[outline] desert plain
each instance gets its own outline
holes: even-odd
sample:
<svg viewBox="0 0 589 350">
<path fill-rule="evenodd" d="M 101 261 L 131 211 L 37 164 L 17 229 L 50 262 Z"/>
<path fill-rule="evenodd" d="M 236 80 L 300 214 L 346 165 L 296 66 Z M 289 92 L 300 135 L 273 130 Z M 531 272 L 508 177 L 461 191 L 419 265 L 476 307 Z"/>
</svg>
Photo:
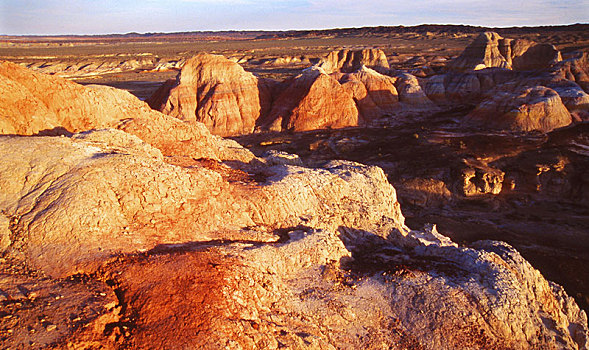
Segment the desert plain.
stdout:
<svg viewBox="0 0 589 350">
<path fill-rule="evenodd" d="M 103 36 L 0 37 L 1 127 L 0 202 L 2 213 L 0 287 L 0 342 L 7 348 L 248 348 L 535 349 L 588 348 L 587 312 L 589 304 L 589 25 L 568 26 L 496 28 L 433 25 L 279 32 L 254 31 L 132 34 Z"/>
</svg>

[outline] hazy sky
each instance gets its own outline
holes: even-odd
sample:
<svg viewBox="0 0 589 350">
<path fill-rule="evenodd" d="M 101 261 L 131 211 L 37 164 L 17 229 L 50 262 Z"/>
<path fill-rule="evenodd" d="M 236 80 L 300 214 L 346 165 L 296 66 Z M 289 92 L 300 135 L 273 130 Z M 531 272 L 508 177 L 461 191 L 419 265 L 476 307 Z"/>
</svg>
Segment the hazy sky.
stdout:
<svg viewBox="0 0 589 350">
<path fill-rule="evenodd" d="M 451 0 L 303 0 L 270 1 L 262 0 L 172 0 L 168 1 L 150 0 L 72 0 L 68 1 L 46 0 L 0 0 L 0 34 L 83 34 L 145 32 L 168 32 L 177 31 L 262 29 L 266 30 L 311 29 L 387 25 L 412 25 L 428 23 L 447 24 L 466 24 L 486 26 L 515 26 L 584 23 L 589 22 L 589 0 L 505 0 L 483 1 Z"/>
</svg>

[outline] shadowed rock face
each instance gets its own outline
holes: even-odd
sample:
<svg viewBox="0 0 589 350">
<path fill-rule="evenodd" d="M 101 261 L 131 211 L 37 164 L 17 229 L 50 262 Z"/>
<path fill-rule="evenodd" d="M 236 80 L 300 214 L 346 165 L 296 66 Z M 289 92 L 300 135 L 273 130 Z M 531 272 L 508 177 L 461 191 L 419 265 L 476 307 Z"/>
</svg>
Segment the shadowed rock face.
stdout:
<svg viewBox="0 0 589 350">
<path fill-rule="evenodd" d="M 511 68 L 511 65 L 501 52 L 505 50 L 503 38 L 496 33 L 492 32 L 486 32 L 480 34 L 464 51 L 460 56 L 446 66 L 450 69 L 460 71 L 478 70 L 490 67 Z"/>
<path fill-rule="evenodd" d="M 351 90 L 363 120 L 368 122 L 386 115 L 390 115 L 399 109 L 399 97 L 395 85 L 396 79 L 379 73 L 365 66 L 352 73 L 342 74 L 339 80 L 345 88 Z"/>
</svg>

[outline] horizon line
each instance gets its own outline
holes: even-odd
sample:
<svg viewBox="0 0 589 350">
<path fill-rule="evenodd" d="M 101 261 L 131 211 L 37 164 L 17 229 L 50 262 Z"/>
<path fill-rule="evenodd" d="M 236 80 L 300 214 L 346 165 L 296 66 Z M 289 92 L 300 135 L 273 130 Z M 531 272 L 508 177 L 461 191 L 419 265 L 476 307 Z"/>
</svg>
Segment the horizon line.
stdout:
<svg viewBox="0 0 589 350">
<path fill-rule="evenodd" d="M 153 35 L 162 34 L 167 35 L 189 33 L 225 33 L 254 32 L 281 33 L 305 31 L 324 31 L 354 29 L 383 28 L 409 28 L 427 26 L 446 26 L 465 27 L 491 29 L 515 29 L 553 27 L 569 27 L 579 25 L 589 25 L 589 22 L 575 22 L 577 23 L 559 24 L 525 25 L 521 26 L 516 25 L 500 26 L 488 26 L 468 24 L 438 23 L 424 23 L 413 25 L 378 25 L 370 26 L 348 27 L 314 28 L 298 29 L 294 28 L 290 29 L 234 29 L 212 30 L 194 30 L 162 32 L 138 32 L 134 31 L 122 33 L 123 32 L 116 32 L 89 34 L 56 33 L 48 34 L 4 34 L 0 33 L 0 37 L 59 37 L 63 36 L 86 37 L 93 37 L 117 35 Z"/>
</svg>

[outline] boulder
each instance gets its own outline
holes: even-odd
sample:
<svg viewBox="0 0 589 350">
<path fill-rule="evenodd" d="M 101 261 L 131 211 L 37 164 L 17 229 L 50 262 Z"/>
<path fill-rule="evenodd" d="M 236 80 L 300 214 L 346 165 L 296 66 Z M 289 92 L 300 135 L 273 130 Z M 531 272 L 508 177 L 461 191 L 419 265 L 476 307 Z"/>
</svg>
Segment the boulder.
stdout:
<svg viewBox="0 0 589 350">
<path fill-rule="evenodd" d="M 268 117 L 268 124 L 264 128 L 275 131 L 289 130 L 294 131 L 305 131 L 329 128 L 341 128 L 359 125 L 359 114 L 351 92 L 345 90 L 336 79 L 330 76 L 321 68 L 315 66 L 305 70 L 299 75 L 286 81 L 284 90 L 275 99 Z"/>
</svg>

